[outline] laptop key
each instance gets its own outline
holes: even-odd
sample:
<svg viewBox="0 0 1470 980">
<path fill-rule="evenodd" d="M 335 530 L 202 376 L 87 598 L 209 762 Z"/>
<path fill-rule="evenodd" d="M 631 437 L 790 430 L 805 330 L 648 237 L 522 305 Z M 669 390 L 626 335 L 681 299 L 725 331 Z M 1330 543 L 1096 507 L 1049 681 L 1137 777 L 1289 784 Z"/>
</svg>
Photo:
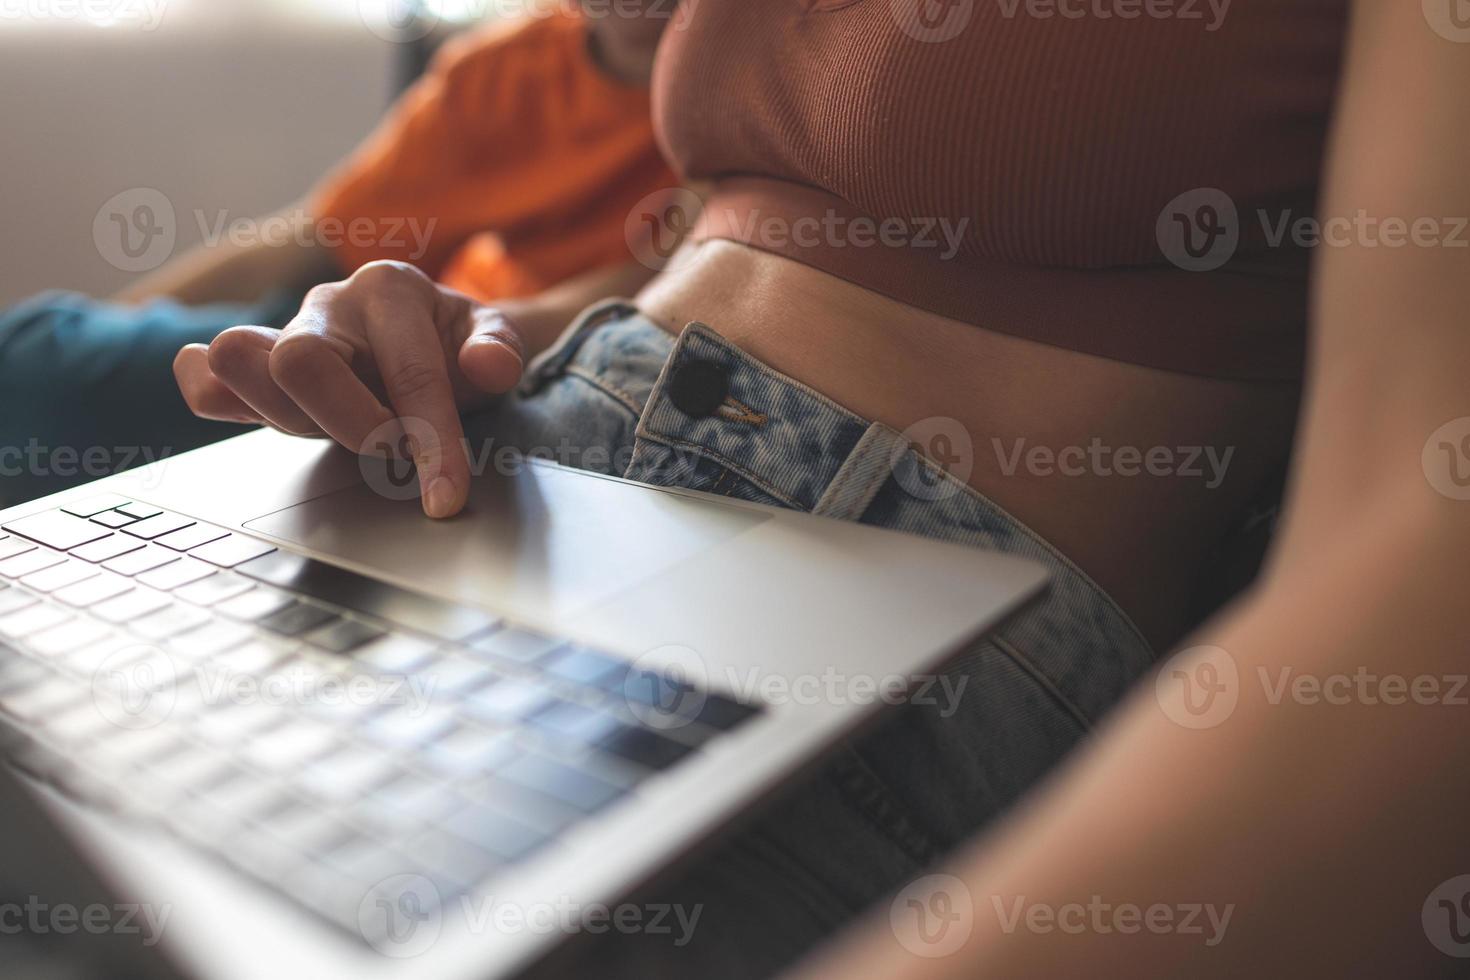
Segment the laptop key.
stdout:
<svg viewBox="0 0 1470 980">
<path fill-rule="evenodd" d="M 62 563 L 65 559 L 65 555 L 42 548 L 35 548 L 10 557 L 0 562 L 0 577 L 18 579 L 49 567 Z"/>
<path fill-rule="evenodd" d="M 17 639 L 52 628 L 73 618 L 73 614 L 69 611 L 53 605 L 35 604 L 0 618 L 0 636 Z"/>
<path fill-rule="evenodd" d="M 521 664 L 531 664 L 564 645 L 564 641 L 532 631 L 513 627 L 507 627 L 474 640 L 467 645 L 471 650 L 505 660 Z"/>
<path fill-rule="evenodd" d="M 141 540 L 118 534 L 113 534 L 74 549 L 70 552 L 70 556 L 89 562 L 100 563 L 143 548 L 145 544 Z"/>
<path fill-rule="evenodd" d="M 137 522 L 137 518 L 117 511 L 105 511 L 90 518 L 93 522 L 107 528 L 115 530 Z"/>
<path fill-rule="evenodd" d="M 140 520 L 155 516 L 162 513 L 162 509 L 149 504 L 134 501 L 121 504 L 116 508 L 119 512 Z"/>
<path fill-rule="evenodd" d="M 533 725 L 549 734 L 587 744 L 594 744 L 614 734 L 622 727 L 622 723 L 611 715 L 573 702 L 557 701 L 534 715 L 530 720 Z"/>
<path fill-rule="evenodd" d="M 530 754 L 522 754 L 495 770 L 496 778 L 539 792 L 589 813 L 596 812 L 625 794 L 625 789 L 541 756 Z"/>
<path fill-rule="evenodd" d="M 210 621 L 210 617 L 207 612 L 184 604 L 170 601 L 167 606 L 130 622 L 129 628 L 146 638 L 151 640 L 160 641 L 200 626 Z"/>
<path fill-rule="evenodd" d="M 428 662 L 435 648 L 435 644 L 423 638 L 400 633 L 393 633 L 357 650 L 353 657 L 353 662 L 359 669 L 387 673 L 408 673 L 416 670 Z"/>
<path fill-rule="evenodd" d="M 60 509 L 66 513 L 79 518 L 90 518 L 104 511 L 112 510 L 116 508 L 131 503 L 128 499 L 117 495 L 108 494 L 90 497 L 75 503 L 65 505 Z"/>
<path fill-rule="evenodd" d="M 181 559 L 178 553 L 149 544 L 144 547 L 103 562 L 103 568 L 132 577 Z"/>
<path fill-rule="evenodd" d="M 225 537 L 230 533 L 223 528 L 200 522 L 163 535 L 155 539 L 156 544 L 178 551 L 187 551 Z"/>
<path fill-rule="evenodd" d="M 316 630 L 306 637 L 306 641 L 315 647 L 331 653 L 341 654 L 350 652 L 373 640 L 383 637 L 386 633 L 383 629 L 358 620 L 342 619 L 337 622 Z"/>
<path fill-rule="evenodd" d="M 241 594 L 253 588 L 254 584 L 249 580 L 229 572 L 216 572 L 216 573 L 182 587 L 174 591 L 175 596 L 196 605 L 207 607 Z"/>
<path fill-rule="evenodd" d="M 169 649 L 184 659 L 196 663 L 213 657 L 243 644 L 252 638 L 253 633 L 247 626 L 230 621 L 216 620 L 199 627 L 174 636 L 167 641 Z"/>
<path fill-rule="evenodd" d="M 301 602 L 293 602 L 260 619 L 256 625 L 284 636 L 294 637 L 338 619 L 337 615 L 328 609 Z"/>
<path fill-rule="evenodd" d="M 600 748 L 650 769 L 665 769 L 677 762 L 693 751 L 691 747 L 650 730 L 625 726 L 597 742 Z"/>
<path fill-rule="evenodd" d="M 80 619 L 67 622 L 26 638 L 26 645 L 35 652 L 47 656 L 65 656 L 79 651 L 112 635 L 113 631 L 105 624 L 91 620 Z"/>
<path fill-rule="evenodd" d="M 85 580 L 99 574 L 100 569 L 89 563 L 69 558 L 60 563 L 22 578 L 20 583 L 38 592 L 50 593 Z"/>
<path fill-rule="evenodd" d="M 539 831 L 526 826 L 484 805 L 472 805 L 445 818 L 443 825 L 444 829 L 480 848 L 508 861 L 516 860 L 524 857 L 548 842 L 549 838 Z"/>
<path fill-rule="evenodd" d="M 214 574 L 215 567 L 186 556 L 175 562 L 167 563 L 149 571 L 140 574 L 135 578 L 138 583 L 165 591 L 175 589 Z"/>
<path fill-rule="evenodd" d="M 546 673 L 575 684 L 612 689 L 620 684 L 630 669 L 626 662 L 580 647 L 575 647 L 553 657 L 545 666 Z"/>
<path fill-rule="evenodd" d="M 106 600 L 89 609 L 92 614 L 109 622 L 120 624 L 129 622 L 169 606 L 172 601 L 167 594 L 143 587 L 139 587 L 114 598 Z"/>
<path fill-rule="evenodd" d="M 84 519 L 63 513 L 59 510 L 40 513 L 3 525 L 4 530 L 61 551 L 68 550 L 106 536 L 111 532 Z"/>
<path fill-rule="evenodd" d="M 130 525 L 123 529 L 124 533 L 148 540 L 152 540 L 196 523 L 194 519 L 163 511 L 158 514 Z"/>
<path fill-rule="evenodd" d="M 134 586 L 130 579 L 105 571 L 98 575 L 58 590 L 52 594 L 54 598 L 68 605 L 80 608 L 84 608 L 117 596 L 131 590 Z"/>
<path fill-rule="evenodd" d="M 294 601 L 288 594 L 265 587 L 255 587 L 248 591 L 215 605 L 214 610 L 229 617 L 245 621 L 256 621 L 289 605 Z"/>
<path fill-rule="evenodd" d="M 0 537 L 0 561 L 4 560 L 19 554 L 36 549 L 36 544 L 27 539 L 5 535 Z"/>
<path fill-rule="evenodd" d="M 189 553 L 197 558 L 223 568 L 230 568 L 274 552 L 275 547 L 238 534 L 229 534 L 224 537 L 194 549 Z"/>
<path fill-rule="evenodd" d="M 38 601 L 37 597 L 20 589 L 13 589 L 7 588 L 4 592 L 0 592 L 0 617 L 5 616 L 34 604 Z"/>
<path fill-rule="evenodd" d="M 556 697 L 545 685 L 528 678 L 507 678 L 467 697 L 462 706 L 464 711 L 471 716 L 495 723 L 512 723 L 528 717 L 554 702 Z"/>
</svg>

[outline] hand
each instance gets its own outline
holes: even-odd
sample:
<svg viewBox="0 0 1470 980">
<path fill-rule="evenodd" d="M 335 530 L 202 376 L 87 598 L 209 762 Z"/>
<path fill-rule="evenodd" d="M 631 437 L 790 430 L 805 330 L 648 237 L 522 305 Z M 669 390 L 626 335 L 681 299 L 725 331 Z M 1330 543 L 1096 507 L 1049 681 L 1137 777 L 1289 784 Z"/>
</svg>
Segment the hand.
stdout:
<svg viewBox="0 0 1470 980">
<path fill-rule="evenodd" d="M 382 261 L 363 266 L 346 281 L 318 286 L 308 293 L 298 314 L 282 331 L 244 325 L 224 331 L 209 345 L 191 344 L 180 351 L 173 366 L 182 394 L 194 414 L 216 420 L 267 424 L 293 435 L 330 437 L 357 453 L 375 452 L 378 444 L 398 445 L 404 435 L 418 471 L 425 513 L 439 519 L 459 513 L 467 498 L 470 476 L 460 415 L 513 388 L 522 373 L 525 349 L 519 331 L 503 313 L 436 284 L 411 265 Z M 409 417 L 427 424 L 402 428 L 398 421 Z"/>
</svg>

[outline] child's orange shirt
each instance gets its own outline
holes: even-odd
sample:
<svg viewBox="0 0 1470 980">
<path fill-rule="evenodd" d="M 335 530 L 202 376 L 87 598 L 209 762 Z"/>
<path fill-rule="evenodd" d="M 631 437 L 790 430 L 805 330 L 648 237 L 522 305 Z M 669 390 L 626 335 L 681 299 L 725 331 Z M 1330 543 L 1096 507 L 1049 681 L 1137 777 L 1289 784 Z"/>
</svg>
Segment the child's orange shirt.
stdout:
<svg viewBox="0 0 1470 980">
<path fill-rule="evenodd" d="M 484 301 L 536 293 L 579 272 L 632 260 L 624 230 L 627 216 L 641 197 L 677 184 L 654 143 L 647 88 L 618 84 L 593 64 L 581 18 L 560 14 L 497 26 L 451 41 L 436 56 L 428 72 L 401 97 L 379 128 L 314 194 L 311 213 L 318 219 L 332 218 L 345 228 L 355 219 L 370 218 L 382 241 L 368 246 L 344 241 L 334 251 L 346 272 L 375 259 L 409 260 L 443 283 Z M 428 232 L 426 249 L 402 228 L 411 219 Z"/>
</svg>

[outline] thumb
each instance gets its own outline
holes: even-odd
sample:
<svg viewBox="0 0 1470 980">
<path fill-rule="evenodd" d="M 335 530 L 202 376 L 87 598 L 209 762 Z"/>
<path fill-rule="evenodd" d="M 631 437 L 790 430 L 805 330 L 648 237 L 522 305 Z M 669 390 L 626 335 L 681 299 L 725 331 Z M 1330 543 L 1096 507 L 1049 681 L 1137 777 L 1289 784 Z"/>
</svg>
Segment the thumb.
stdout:
<svg viewBox="0 0 1470 980">
<path fill-rule="evenodd" d="M 465 379 L 476 388 L 490 394 L 500 394 L 511 390 L 519 381 L 523 371 L 525 347 L 519 330 L 512 320 L 501 310 L 490 308 L 476 311 L 471 332 L 460 348 L 458 355 L 459 368 Z"/>
</svg>

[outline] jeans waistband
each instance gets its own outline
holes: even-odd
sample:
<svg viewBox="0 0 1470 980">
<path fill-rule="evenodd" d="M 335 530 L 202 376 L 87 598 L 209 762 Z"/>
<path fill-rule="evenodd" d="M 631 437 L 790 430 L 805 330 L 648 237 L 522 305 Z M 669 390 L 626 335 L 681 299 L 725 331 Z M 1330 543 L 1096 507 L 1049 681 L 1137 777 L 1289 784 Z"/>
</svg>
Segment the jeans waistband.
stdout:
<svg viewBox="0 0 1470 980">
<path fill-rule="evenodd" d="M 1074 655 L 1078 645 L 1111 651 L 1127 674 L 1144 670 L 1153 660 L 1152 650 L 1128 615 L 1079 567 L 1007 511 L 912 447 L 907 436 L 881 423 L 867 421 L 826 396 L 762 363 L 701 322 L 690 322 L 676 338 L 623 299 L 596 304 L 580 315 L 557 343 L 531 363 L 522 391 L 529 394 L 564 372 L 579 373 L 620 394 L 637 417 L 636 439 L 672 448 L 679 457 L 713 459 L 784 505 L 824 516 L 868 522 L 1031 558 L 1049 567 L 1054 581 L 1038 615 L 1024 614 L 1002 631 L 1033 648 L 1067 646 Z M 1056 643 L 1058 622 L 1066 623 L 1067 644 Z"/>
</svg>

